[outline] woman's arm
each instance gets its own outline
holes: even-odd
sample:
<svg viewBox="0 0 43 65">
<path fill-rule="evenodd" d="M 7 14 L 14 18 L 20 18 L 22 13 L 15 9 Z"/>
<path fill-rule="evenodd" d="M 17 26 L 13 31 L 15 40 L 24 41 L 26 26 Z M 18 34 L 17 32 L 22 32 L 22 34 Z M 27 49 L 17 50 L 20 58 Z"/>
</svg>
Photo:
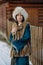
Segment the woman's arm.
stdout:
<svg viewBox="0 0 43 65">
<path fill-rule="evenodd" d="M 13 36 L 11 31 L 9 38 L 9 41 L 12 42 Z"/>
</svg>

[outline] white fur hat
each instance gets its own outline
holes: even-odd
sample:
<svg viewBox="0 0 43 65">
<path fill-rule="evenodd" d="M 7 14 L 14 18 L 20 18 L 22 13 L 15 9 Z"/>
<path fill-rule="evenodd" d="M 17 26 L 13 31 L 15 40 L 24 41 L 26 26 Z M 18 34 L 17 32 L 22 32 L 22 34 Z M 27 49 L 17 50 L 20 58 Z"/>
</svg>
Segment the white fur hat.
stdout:
<svg viewBox="0 0 43 65">
<path fill-rule="evenodd" d="M 25 22 L 27 20 L 28 16 L 28 14 L 24 8 L 20 7 L 16 7 L 14 11 L 13 12 L 12 17 L 13 15 L 14 20 L 16 20 L 15 16 L 20 13 L 24 16 Z"/>
</svg>

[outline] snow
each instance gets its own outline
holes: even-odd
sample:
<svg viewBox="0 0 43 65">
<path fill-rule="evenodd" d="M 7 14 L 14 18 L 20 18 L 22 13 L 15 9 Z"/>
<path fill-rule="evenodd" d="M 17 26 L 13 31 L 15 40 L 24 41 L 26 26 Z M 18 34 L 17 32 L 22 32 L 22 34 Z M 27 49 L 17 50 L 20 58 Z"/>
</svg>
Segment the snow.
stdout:
<svg viewBox="0 0 43 65">
<path fill-rule="evenodd" d="M 10 65 L 11 58 L 10 57 L 10 52 L 9 54 L 10 49 L 6 43 L 1 41 L 0 42 L 0 65 Z"/>
<path fill-rule="evenodd" d="M 0 41 L 0 65 L 11 65 L 10 62 L 11 64 L 10 52 L 10 47 L 5 43 L 7 42 Z M 29 61 L 30 65 L 32 65 L 31 61 Z"/>
</svg>

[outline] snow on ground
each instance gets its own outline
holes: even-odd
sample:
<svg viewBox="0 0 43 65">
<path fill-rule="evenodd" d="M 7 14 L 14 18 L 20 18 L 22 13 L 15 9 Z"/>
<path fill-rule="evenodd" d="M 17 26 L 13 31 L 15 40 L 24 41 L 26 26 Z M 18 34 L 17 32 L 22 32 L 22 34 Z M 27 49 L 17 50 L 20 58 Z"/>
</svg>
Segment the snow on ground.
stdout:
<svg viewBox="0 0 43 65">
<path fill-rule="evenodd" d="M 0 65 L 10 65 L 10 59 L 11 61 L 9 50 L 10 52 L 10 50 L 8 46 L 5 42 L 0 41 Z"/>
<path fill-rule="evenodd" d="M 10 52 L 9 54 L 10 51 L 10 47 L 5 43 L 7 42 L 4 42 L 0 41 L 0 65 L 10 65 L 11 58 L 10 57 Z M 30 65 L 32 65 L 31 60 L 30 63 L 29 61 Z"/>
</svg>

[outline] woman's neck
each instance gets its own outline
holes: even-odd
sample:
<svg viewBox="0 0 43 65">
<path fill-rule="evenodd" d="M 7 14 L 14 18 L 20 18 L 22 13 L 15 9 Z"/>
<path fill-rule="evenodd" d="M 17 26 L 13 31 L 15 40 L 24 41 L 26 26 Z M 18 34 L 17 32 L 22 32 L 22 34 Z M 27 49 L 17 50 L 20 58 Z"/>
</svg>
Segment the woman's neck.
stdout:
<svg viewBox="0 0 43 65">
<path fill-rule="evenodd" d="M 20 22 L 18 22 L 18 26 L 19 26 L 23 23 Z"/>
</svg>

